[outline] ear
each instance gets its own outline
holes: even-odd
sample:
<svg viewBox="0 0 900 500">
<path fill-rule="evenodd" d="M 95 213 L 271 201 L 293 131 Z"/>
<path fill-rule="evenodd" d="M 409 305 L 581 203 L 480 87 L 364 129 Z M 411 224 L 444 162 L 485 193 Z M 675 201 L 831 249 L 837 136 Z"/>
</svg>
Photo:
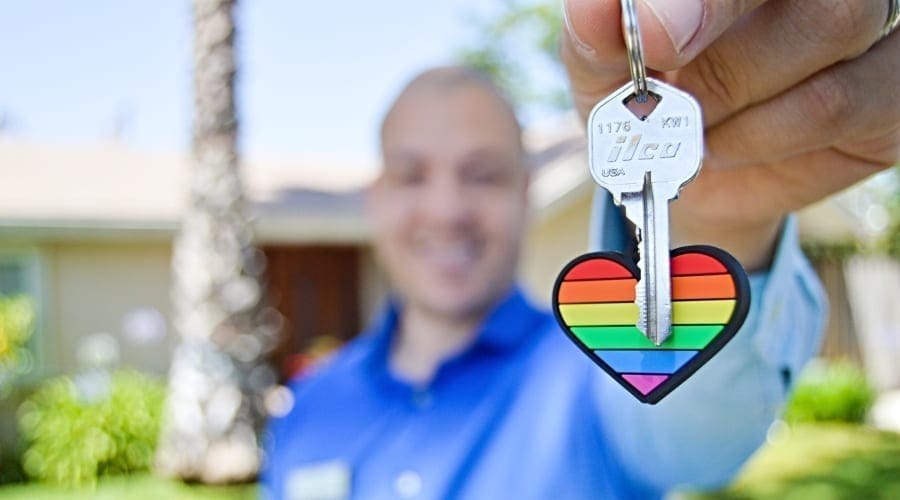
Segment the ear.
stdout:
<svg viewBox="0 0 900 500">
<path fill-rule="evenodd" d="M 526 205 L 530 205 L 529 198 L 529 194 L 533 177 L 532 173 L 533 171 L 533 166 L 529 155 L 522 160 L 521 168 L 523 172 L 523 179 L 521 191 L 521 195 L 523 198 Z"/>
<path fill-rule="evenodd" d="M 530 205 L 529 195 L 532 181 L 532 176 L 530 171 L 526 171 L 524 175 L 524 180 L 522 184 L 522 194 L 524 201 L 526 205 Z"/>
<path fill-rule="evenodd" d="M 380 193 L 383 187 L 384 182 L 383 177 L 383 167 L 380 173 L 376 176 L 370 184 L 363 188 L 362 193 L 363 198 L 365 215 L 371 225 L 373 221 L 373 217 L 378 208 Z"/>
</svg>

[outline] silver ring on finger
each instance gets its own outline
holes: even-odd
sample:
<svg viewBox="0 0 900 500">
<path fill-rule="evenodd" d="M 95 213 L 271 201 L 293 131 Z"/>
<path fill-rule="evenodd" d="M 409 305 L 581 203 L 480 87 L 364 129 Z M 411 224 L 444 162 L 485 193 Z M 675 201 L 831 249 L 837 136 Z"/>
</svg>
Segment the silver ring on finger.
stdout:
<svg viewBox="0 0 900 500">
<path fill-rule="evenodd" d="M 889 0 L 889 10 L 885 26 L 881 34 L 882 39 L 890 35 L 900 24 L 900 0 Z"/>
</svg>

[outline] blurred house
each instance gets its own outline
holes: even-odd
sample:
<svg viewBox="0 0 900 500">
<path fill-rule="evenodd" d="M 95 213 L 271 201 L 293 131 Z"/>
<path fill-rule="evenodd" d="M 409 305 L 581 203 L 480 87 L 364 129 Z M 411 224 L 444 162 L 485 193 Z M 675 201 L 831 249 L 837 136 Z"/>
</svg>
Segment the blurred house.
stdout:
<svg viewBox="0 0 900 500">
<path fill-rule="evenodd" d="M 33 342 L 38 376 L 76 371 L 84 361 L 84 341 L 105 332 L 101 339 L 115 339 L 115 356 L 122 363 L 159 374 L 166 370 L 169 352 L 176 340 L 169 317 L 170 253 L 188 185 L 188 166 L 186 157 L 133 151 L 117 144 L 88 147 L 55 148 L 6 139 L 0 141 L 0 293 L 26 292 L 36 298 L 41 322 Z M 274 360 L 288 370 L 292 356 L 318 344 L 316 339 L 348 340 L 370 320 L 387 288 L 375 265 L 363 209 L 363 190 L 376 173 L 376 165 L 301 157 L 289 160 L 245 161 L 243 175 L 248 204 L 255 220 L 257 240 L 267 260 L 270 293 L 285 319 L 285 336 Z M 527 237 L 521 272 L 522 282 L 537 302 L 548 304 L 556 274 L 571 258 L 587 250 L 590 209 L 594 184 L 586 167 L 585 142 L 579 125 L 570 117 L 526 133 L 526 146 L 532 153 L 532 227 Z M 806 236 L 836 238 L 852 235 L 859 224 L 851 214 L 827 202 L 805 213 L 802 220 Z"/>
<path fill-rule="evenodd" d="M 187 157 L 131 151 L 117 144 L 88 147 L 53 148 L 35 144 L 0 140 L 0 178 L 4 182 L 0 199 L 0 293 L 25 292 L 36 298 L 40 320 L 33 343 L 39 376 L 79 369 L 83 339 L 104 332 L 117 340 L 117 355 L 124 364 L 160 374 L 167 369 L 169 352 L 176 340 L 169 318 L 170 256 L 179 216 L 189 185 Z M 258 239 L 270 265 L 270 288 L 294 335 L 281 347 L 285 354 L 302 348 L 313 334 L 328 334 L 344 340 L 355 334 L 363 320 L 371 314 L 382 288 L 374 270 L 362 209 L 361 190 L 375 170 L 361 166 L 311 160 L 287 163 L 273 161 L 246 164 L 243 172 L 248 204 L 255 220 Z"/>
</svg>

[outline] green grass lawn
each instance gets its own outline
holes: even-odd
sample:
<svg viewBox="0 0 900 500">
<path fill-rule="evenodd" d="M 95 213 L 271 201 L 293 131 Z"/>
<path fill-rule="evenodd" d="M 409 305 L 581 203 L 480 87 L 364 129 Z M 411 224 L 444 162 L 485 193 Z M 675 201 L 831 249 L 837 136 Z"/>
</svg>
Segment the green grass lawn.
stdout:
<svg viewBox="0 0 900 500">
<path fill-rule="evenodd" d="M 900 499 L 900 434 L 880 432 L 870 428 L 850 425 L 817 425 L 795 425 L 780 433 L 753 458 L 732 486 L 725 491 L 697 496 L 701 499 L 786 499 L 791 500 Z M 64 489 L 38 484 L 16 485 L 0 487 L 0 499 L 94 500 L 133 499 L 162 500 L 255 499 L 258 491 L 255 485 L 224 487 L 194 486 L 144 475 L 103 478 L 96 488 Z"/>
<path fill-rule="evenodd" d="M 217 487 L 198 485 L 188 485 L 180 482 L 158 478 L 148 474 L 130 476 L 114 476 L 102 479 L 95 488 L 82 488 L 76 489 L 55 487 L 47 485 L 32 483 L 0 487 L 0 499 L 7 500 L 25 499 L 30 500 L 153 500 L 253 500 L 258 499 L 258 490 L 256 484 L 226 487 Z"/>
<path fill-rule="evenodd" d="M 731 487 L 724 491 L 698 497 L 705 499 L 804 499 L 817 500 L 848 499 L 900 499 L 900 434 L 881 432 L 874 429 L 846 424 L 809 424 L 787 427 L 754 456 Z"/>
</svg>

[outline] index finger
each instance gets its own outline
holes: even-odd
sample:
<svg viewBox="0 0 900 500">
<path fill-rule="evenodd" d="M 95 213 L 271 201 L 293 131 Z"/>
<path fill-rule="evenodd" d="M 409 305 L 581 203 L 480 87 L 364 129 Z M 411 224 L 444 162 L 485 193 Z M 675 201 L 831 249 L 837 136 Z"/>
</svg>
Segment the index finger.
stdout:
<svg viewBox="0 0 900 500">
<path fill-rule="evenodd" d="M 611 91 L 625 82 L 629 76 L 627 60 L 621 26 L 622 22 L 620 0 L 564 0 L 565 26 L 561 42 L 561 55 L 570 77 L 575 104 L 581 115 L 585 117 L 593 105 Z M 645 62 L 650 70 L 667 71 L 683 67 L 745 14 L 753 10 L 767 0 L 636 0 Z"/>
</svg>

